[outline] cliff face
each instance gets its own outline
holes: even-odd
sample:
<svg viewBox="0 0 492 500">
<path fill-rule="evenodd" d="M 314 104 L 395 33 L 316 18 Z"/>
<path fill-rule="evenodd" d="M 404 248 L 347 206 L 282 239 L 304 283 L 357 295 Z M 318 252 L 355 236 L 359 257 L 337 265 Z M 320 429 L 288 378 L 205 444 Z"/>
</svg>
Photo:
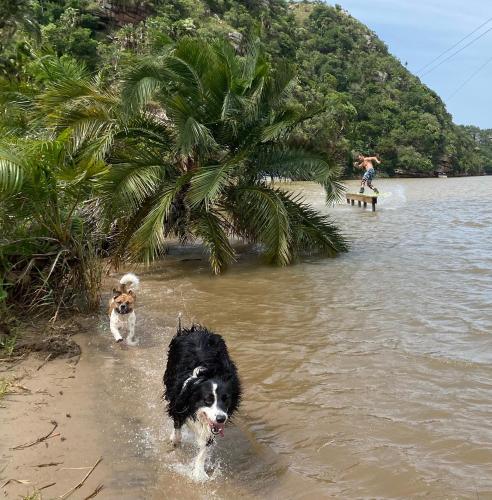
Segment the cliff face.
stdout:
<svg viewBox="0 0 492 500">
<path fill-rule="evenodd" d="M 100 9 L 104 16 L 112 22 L 116 27 L 122 27 L 129 24 L 137 24 L 143 21 L 150 16 L 155 13 L 154 7 L 151 3 L 144 1 L 112 0 L 99 0 L 98 3 Z"/>
</svg>

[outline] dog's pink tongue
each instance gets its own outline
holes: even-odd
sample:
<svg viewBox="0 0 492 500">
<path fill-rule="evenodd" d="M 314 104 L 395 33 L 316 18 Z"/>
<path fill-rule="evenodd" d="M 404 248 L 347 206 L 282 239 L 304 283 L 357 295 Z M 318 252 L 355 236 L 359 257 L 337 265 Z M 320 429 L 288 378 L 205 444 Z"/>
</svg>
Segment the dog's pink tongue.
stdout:
<svg viewBox="0 0 492 500">
<path fill-rule="evenodd" d="M 218 432 L 221 437 L 224 437 L 224 429 L 225 425 L 219 423 L 215 425 L 219 432 Z"/>
</svg>

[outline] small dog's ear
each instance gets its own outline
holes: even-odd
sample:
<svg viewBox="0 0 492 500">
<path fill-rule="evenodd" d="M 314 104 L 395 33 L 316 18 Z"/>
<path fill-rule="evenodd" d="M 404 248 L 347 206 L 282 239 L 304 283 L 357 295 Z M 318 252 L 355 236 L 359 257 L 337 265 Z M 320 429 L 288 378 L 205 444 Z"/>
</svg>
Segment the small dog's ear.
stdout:
<svg viewBox="0 0 492 500">
<path fill-rule="evenodd" d="M 115 298 L 121 295 L 123 293 L 115 288 L 113 288 L 113 298 Z"/>
<path fill-rule="evenodd" d="M 134 291 L 133 290 L 129 290 L 128 293 L 130 295 L 134 298 L 136 297 L 136 295 Z"/>
</svg>

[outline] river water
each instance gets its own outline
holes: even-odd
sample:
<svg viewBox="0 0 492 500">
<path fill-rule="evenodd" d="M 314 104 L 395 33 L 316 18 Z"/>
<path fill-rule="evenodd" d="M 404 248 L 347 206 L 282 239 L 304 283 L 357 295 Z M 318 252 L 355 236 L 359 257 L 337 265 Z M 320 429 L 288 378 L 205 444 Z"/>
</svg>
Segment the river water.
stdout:
<svg viewBox="0 0 492 500">
<path fill-rule="evenodd" d="M 274 498 L 285 499 L 354 498 L 492 498 L 492 177 L 455 179 L 382 179 L 376 185 L 387 194 L 380 202 L 376 212 L 343 204 L 326 209 L 321 188 L 308 182 L 286 186 L 301 191 L 312 205 L 331 214 L 351 241 L 351 252 L 335 259 L 307 258 L 297 265 L 281 269 L 264 265 L 252 249 L 247 249 L 228 273 L 216 279 L 210 275 L 205 258 L 195 249 L 177 254 L 150 269 L 140 272 L 142 284 L 138 300 L 137 333 L 142 342 L 138 348 L 122 350 L 112 345 L 106 319 L 102 320 L 88 347 L 88 359 L 98 380 L 96 389 L 106 462 L 112 463 L 113 474 L 105 483 L 105 498 L 157 499 L 178 498 Z M 166 440 L 172 428 L 161 401 L 165 353 L 180 311 L 185 323 L 199 322 L 224 336 L 243 380 L 244 396 L 240 412 L 214 451 L 212 480 L 197 484 L 189 478 L 194 451 L 187 435 L 183 449 L 174 451 Z"/>
</svg>

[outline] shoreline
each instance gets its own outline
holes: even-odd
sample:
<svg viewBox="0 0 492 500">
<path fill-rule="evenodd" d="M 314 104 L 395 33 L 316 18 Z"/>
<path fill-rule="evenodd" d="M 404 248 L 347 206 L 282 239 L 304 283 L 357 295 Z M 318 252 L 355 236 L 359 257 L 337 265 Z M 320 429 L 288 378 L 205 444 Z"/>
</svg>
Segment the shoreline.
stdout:
<svg viewBox="0 0 492 500">
<path fill-rule="evenodd" d="M 95 497 L 105 487 L 104 480 L 110 474 L 109 465 L 104 460 L 101 436 L 95 419 L 97 404 L 92 395 L 92 388 L 95 381 L 85 358 L 87 334 L 77 334 L 76 340 L 83 350 L 80 358 L 54 359 L 45 363 L 45 356 L 32 353 L 20 362 L 14 364 L 7 362 L 0 362 L 0 378 L 9 381 L 9 390 L 0 401 L 0 425 L 3 430 L 0 451 L 0 490 L 5 498 L 50 498 L 71 496 L 75 487 L 78 492 L 77 498 Z M 92 467 L 94 468 L 89 476 L 83 480 Z"/>
</svg>

